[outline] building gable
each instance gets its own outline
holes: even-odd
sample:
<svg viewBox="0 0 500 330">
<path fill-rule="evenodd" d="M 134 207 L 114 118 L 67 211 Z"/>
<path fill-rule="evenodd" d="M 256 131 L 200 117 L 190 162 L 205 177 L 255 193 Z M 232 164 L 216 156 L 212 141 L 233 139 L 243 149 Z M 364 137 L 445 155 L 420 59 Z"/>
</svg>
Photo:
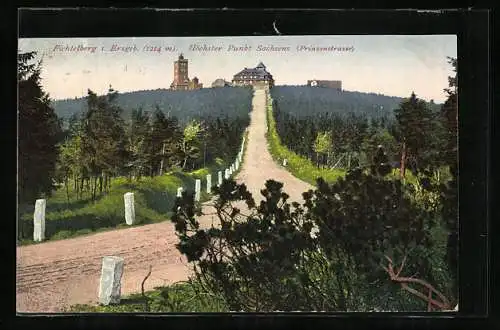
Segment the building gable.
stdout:
<svg viewBox="0 0 500 330">
<path fill-rule="evenodd" d="M 233 76 L 233 84 L 240 85 L 242 84 L 245 85 L 263 82 L 273 85 L 274 81 L 272 76 L 266 69 L 265 65 L 261 62 L 254 68 L 245 68 Z"/>
</svg>

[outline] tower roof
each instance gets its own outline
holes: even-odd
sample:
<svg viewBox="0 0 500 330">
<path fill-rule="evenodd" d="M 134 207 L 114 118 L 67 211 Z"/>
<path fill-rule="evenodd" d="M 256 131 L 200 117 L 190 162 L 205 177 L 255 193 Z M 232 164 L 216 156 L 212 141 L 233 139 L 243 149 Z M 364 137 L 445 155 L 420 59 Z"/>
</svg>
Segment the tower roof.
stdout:
<svg viewBox="0 0 500 330">
<path fill-rule="evenodd" d="M 265 70 L 266 68 L 266 66 L 261 62 L 260 61 L 256 68 L 257 69 L 261 69 Z"/>
</svg>

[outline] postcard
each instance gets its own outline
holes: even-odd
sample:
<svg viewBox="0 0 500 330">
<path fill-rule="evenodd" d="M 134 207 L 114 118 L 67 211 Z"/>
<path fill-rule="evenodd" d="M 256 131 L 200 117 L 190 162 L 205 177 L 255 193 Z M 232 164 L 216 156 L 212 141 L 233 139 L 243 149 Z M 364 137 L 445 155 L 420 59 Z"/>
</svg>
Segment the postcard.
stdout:
<svg viewBox="0 0 500 330">
<path fill-rule="evenodd" d="M 456 35 L 342 35 L 210 37 L 20 38 L 18 50 L 18 241 L 17 248 L 16 297 L 18 313 L 100 312 L 265 312 L 288 311 L 371 312 L 458 311 L 458 254 L 457 139 L 458 134 L 457 55 Z"/>
</svg>

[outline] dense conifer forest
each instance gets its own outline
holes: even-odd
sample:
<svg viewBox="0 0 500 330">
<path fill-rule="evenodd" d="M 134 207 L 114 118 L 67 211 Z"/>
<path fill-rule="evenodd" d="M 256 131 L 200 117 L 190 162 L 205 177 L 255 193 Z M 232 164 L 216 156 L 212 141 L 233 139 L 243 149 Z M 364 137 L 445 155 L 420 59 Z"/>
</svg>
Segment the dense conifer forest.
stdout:
<svg viewBox="0 0 500 330">
<path fill-rule="evenodd" d="M 166 116 L 175 117 L 179 120 L 179 123 L 184 124 L 192 119 L 197 119 L 206 115 L 210 115 L 214 117 L 221 116 L 228 116 L 232 118 L 239 117 L 244 118 L 251 109 L 242 99 L 247 99 L 252 92 L 251 88 L 235 87 L 227 87 L 223 88 L 207 88 L 190 91 L 175 91 L 164 89 L 148 90 L 120 93 L 120 97 L 116 101 L 117 105 L 123 109 L 122 116 L 126 119 L 130 119 L 132 115 L 132 110 L 140 108 L 147 110 L 153 109 L 157 107 L 163 111 Z M 52 103 L 55 113 L 66 121 L 72 116 L 77 113 L 81 113 L 85 108 L 86 104 L 86 98 L 74 98 L 76 99 L 53 100 Z"/>
<path fill-rule="evenodd" d="M 330 88 L 322 88 L 303 86 L 277 86 L 271 89 L 271 93 L 273 100 L 273 113 L 275 118 L 277 131 L 282 141 L 290 150 L 315 162 L 317 166 L 350 169 L 357 166 L 364 166 L 369 164 L 378 145 L 384 145 L 390 161 L 395 167 L 399 162 L 399 152 L 396 114 L 395 110 L 399 108 L 407 99 L 400 97 L 392 97 L 378 94 L 335 90 Z M 419 103 L 425 108 L 423 116 L 435 125 L 434 130 L 438 130 L 440 112 L 442 105 L 418 99 Z M 413 94 L 414 101 L 417 102 L 417 97 Z"/>
</svg>

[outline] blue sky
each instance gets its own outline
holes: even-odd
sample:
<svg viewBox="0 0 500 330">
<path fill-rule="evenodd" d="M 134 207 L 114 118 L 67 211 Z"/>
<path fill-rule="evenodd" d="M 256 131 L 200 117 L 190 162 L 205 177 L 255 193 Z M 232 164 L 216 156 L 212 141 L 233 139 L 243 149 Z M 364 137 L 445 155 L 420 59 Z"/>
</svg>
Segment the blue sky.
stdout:
<svg viewBox="0 0 500 330">
<path fill-rule="evenodd" d="M 273 75 L 277 85 L 304 85 L 309 79 L 342 80 L 344 90 L 379 93 L 394 96 L 407 97 L 413 90 L 420 98 L 442 102 L 446 99 L 443 89 L 447 87 L 447 78 L 451 73 L 451 67 L 447 62 L 447 56 L 457 57 L 457 40 L 455 35 L 369 36 L 348 35 L 344 36 L 279 36 L 225 37 L 113 38 L 59 38 L 19 39 L 19 52 L 35 51 L 43 58 L 42 75 L 42 85 L 53 99 L 71 98 L 84 96 L 89 88 L 100 94 L 105 92 L 111 83 L 112 87 L 121 92 L 150 89 L 168 88 L 173 79 L 173 63 L 181 52 L 189 61 L 189 78 L 197 76 L 206 88 L 218 77 L 231 81 L 233 75 L 245 67 L 255 67 L 261 60 Z M 351 51 L 296 51 L 299 46 L 350 47 Z M 57 49 L 55 45 L 95 47 L 95 51 L 69 51 Z M 222 47 L 221 51 L 193 51 L 188 48 L 193 44 L 210 47 Z M 258 51 L 258 46 L 289 47 L 289 51 Z M 136 47 L 137 51 L 110 51 L 113 44 L 122 47 Z M 230 45 L 251 47 L 250 51 L 228 51 Z M 144 50 L 145 46 L 162 48 L 160 52 Z M 174 51 L 166 51 L 164 47 L 170 47 Z"/>
</svg>

